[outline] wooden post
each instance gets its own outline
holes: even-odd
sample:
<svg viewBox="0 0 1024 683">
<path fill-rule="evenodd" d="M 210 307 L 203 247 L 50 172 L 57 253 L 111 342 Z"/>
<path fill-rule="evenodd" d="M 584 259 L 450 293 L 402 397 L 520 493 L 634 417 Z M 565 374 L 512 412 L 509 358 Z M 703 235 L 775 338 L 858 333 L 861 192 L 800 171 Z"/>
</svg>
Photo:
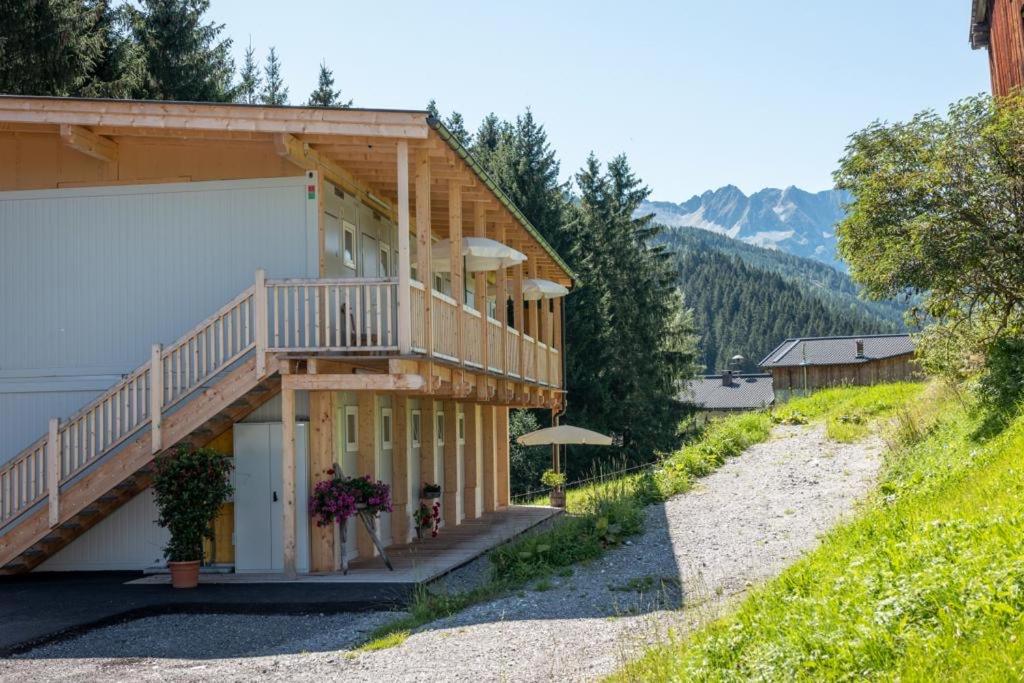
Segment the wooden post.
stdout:
<svg viewBox="0 0 1024 683">
<path fill-rule="evenodd" d="M 526 370 L 525 359 L 526 348 L 525 337 L 527 331 L 523 294 L 523 265 L 520 264 L 515 267 L 513 292 L 514 302 L 514 309 L 515 327 L 520 332 L 519 347 L 519 375 L 521 379 L 525 381 Z"/>
<path fill-rule="evenodd" d="M 478 406 L 474 403 L 467 403 L 464 407 L 464 418 L 465 440 L 464 449 L 464 472 L 463 511 L 466 519 L 474 519 L 480 516 L 481 512 L 477 506 L 477 497 L 476 493 L 479 482 L 479 476 L 478 467 L 480 443 L 478 437 L 477 420 Z"/>
<path fill-rule="evenodd" d="M 499 268 L 496 272 L 496 311 L 497 319 L 501 322 L 500 355 L 500 362 L 495 366 L 500 368 L 503 374 L 507 375 L 507 342 L 508 334 L 507 329 L 508 325 L 507 304 L 507 268 Z M 506 230 L 504 222 L 498 224 L 497 241 L 504 243 L 506 236 Z"/>
<path fill-rule="evenodd" d="M 539 350 L 539 343 L 542 341 L 539 326 L 539 302 L 535 301 L 530 301 L 524 305 L 528 306 L 527 325 L 530 335 L 534 341 L 529 350 L 532 360 L 529 364 L 534 370 L 535 380 L 539 382 L 540 378 L 538 358 Z M 527 270 L 529 278 L 537 278 L 537 262 L 536 258 L 531 258 L 527 263 Z"/>
<path fill-rule="evenodd" d="M 256 376 L 259 380 L 266 375 L 266 350 L 268 337 L 267 314 L 267 291 L 265 282 L 266 278 L 265 270 L 257 269 L 255 276 L 253 305 L 254 303 Z"/>
<path fill-rule="evenodd" d="M 493 512 L 496 508 L 497 462 L 495 431 L 495 407 L 489 404 L 481 404 L 482 441 L 481 445 L 483 457 L 483 512 Z"/>
<path fill-rule="evenodd" d="M 449 220 L 450 260 L 452 291 L 452 297 L 456 302 L 455 320 L 456 334 L 456 345 L 458 360 L 460 364 L 465 361 L 463 307 L 465 303 L 465 290 L 463 280 L 462 233 L 461 185 L 459 180 L 449 180 Z"/>
<path fill-rule="evenodd" d="M 393 510 L 391 517 L 392 543 L 403 544 L 409 541 L 411 513 L 409 506 L 409 477 L 408 466 L 410 447 L 410 439 L 407 420 L 408 410 L 406 397 L 399 394 L 392 394 L 392 498 Z"/>
<path fill-rule="evenodd" d="M 508 506 L 510 501 L 509 456 L 509 408 L 505 406 L 496 406 L 495 413 L 497 452 L 497 508 L 504 508 Z"/>
<path fill-rule="evenodd" d="M 335 393 L 331 391 L 310 391 L 309 395 L 310 427 L 310 456 L 309 479 L 306 483 L 311 494 L 316 482 L 329 478 L 327 471 L 333 468 L 336 459 L 335 450 L 334 422 L 335 408 Z M 337 526 L 321 527 L 316 524 L 316 520 L 310 518 L 310 561 L 311 571 L 330 571 L 334 569 L 336 556 L 335 541 Z"/>
<path fill-rule="evenodd" d="M 291 389 L 282 389 L 281 394 L 282 426 L 282 495 L 283 565 L 285 577 L 292 578 L 296 577 L 296 540 L 295 477 L 295 391 Z M 286 369 L 282 366 L 283 374 L 287 373 Z"/>
<path fill-rule="evenodd" d="M 559 388 L 564 387 L 564 377 L 562 377 L 563 365 L 562 365 L 564 341 L 563 341 L 562 318 L 562 298 L 558 297 L 553 300 L 553 335 L 552 346 L 558 350 L 558 354 L 555 359 L 556 365 L 552 376 L 557 377 L 558 381 L 551 383 Z"/>
<path fill-rule="evenodd" d="M 358 450 L 357 463 L 358 471 L 355 476 L 369 475 L 374 481 L 377 477 L 376 458 L 378 438 L 377 409 L 376 393 L 369 391 L 357 392 L 358 426 Z M 373 557 L 375 553 L 375 547 L 371 538 L 363 527 L 357 525 L 357 548 L 359 556 L 363 558 Z"/>
<path fill-rule="evenodd" d="M 428 397 L 423 397 L 420 402 L 421 424 L 420 459 L 420 479 L 421 485 L 428 483 L 439 484 L 435 479 L 435 465 L 436 443 L 434 401 Z"/>
<path fill-rule="evenodd" d="M 151 429 L 152 453 L 155 454 L 162 450 L 162 411 L 164 392 L 164 376 L 162 360 L 162 345 L 154 344 L 151 350 L 150 385 L 150 403 L 149 407 L 151 422 Z"/>
<path fill-rule="evenodd" d="M 411 353 L 412 332 L 411 299 L 410 283 L 411 273 L 409 236 L 410 228 L 409 185 L 409 156 L 407 139 L 400 139 L 397 144 L 397 201 L 399 265 L 398 272 L 398 337 L 399 353 L 405 355 Z"/>
<path fill-rule="evenodd" d="M 49 523 L 50 528 L 57 526 L 60 518 L 59 503 L 59 487 L 61 475 L 61 457 L 62 451 L 60 439 L 58 418 L 50 418 L 48 428 L 48 437 L 46 451 L 46 474 L 47 478 Z"/>
<path fill-rule="evenodd" d="M 482 368 L 485 374 L 489 367 L 488 354 L 489 346 L 488 341 L 490 326 L 488 322 L 487 307 L 486 275 L 482 270 L 474 274 L 474 297 L 476 310 L 480 313 L 481 327 L 480 343 L 481 347 L 480 354 Z M 486 203 L 478 201 L 474 203 L 474 235 L 478 237 L 486 237 Z M 478 385 L 478 393 L 481 398 L 486 398 L 487 386 L 486 381 L 482 375 Z"/>
<path fill-rule="evenodd" d="M 417 266 L 419 280 L 424 286 L 424 313 L 423 317 L 424 335 L 424 342 L 428 356 L 433 356 L 434 346 L 432 328 L 432 299 L 433 285 L 431 253 L 432 249 L 431 230 L 430 173 L 429 156 L 425 150 L 418 155 L 415 178 L 416 198 Z"/>
<path fill-rule="evenodd" d="M 457 404 L 453 401 L 444 401 L 443 405 L 444 417 L 444 444 L 443 448 L 444 470 L 443 497 L 443 516 L 447 524 L 453 526 L 459 523 L 457 515 L 457 496 L 462 494 L 458 490 L 457 468 L 458 450 L 457 419 Z"/>
</svg>

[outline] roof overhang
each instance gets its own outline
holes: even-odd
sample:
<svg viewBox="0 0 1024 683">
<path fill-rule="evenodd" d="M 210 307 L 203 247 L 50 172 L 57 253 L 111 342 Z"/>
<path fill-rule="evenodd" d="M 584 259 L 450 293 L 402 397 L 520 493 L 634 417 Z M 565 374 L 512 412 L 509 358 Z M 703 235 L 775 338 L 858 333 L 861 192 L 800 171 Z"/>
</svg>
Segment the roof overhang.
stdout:
<svg viewBox="0 0 1024 683">
<path fill-rule="evenodd" d="M 969 37 L 971 48 L 976 49 L 987 48 L 989 44 L 990 18 L 990 0 L 971 0 L 971 12 Z"/>
</svg>

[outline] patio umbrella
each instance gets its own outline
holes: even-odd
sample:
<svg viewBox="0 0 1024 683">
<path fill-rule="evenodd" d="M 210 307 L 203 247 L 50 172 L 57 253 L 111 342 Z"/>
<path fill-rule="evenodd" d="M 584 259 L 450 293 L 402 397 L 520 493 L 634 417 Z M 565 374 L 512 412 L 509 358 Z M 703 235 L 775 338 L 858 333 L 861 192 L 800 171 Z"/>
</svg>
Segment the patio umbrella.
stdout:
<svg viewBox="0 0 1024 683">
<path fill-rule="evenodd" d="M 486 238 L 478 237 L 463 237 L 462 242 L 462 253 L 465 258 L 465 268 L 467 272 L 495 271 L 501 268 L 515 266 L 527 260 L 526 255 L 500 242 Z M 433 244 L 431 251 L 432 267 L 433 272 L 450 272 L 450 254 L 451 244 L 450 240 L 446 239 Z"/>
<path fill-rule="evenodd" d="M 593 431 L 569 425 L 561 425 L 553 427 L 545 428 L 522 435 L 515 440 L 521 445 L 528 446 L 576 444 L 610 446 L 613 442 L 613 438 Z"/>
<path fill-rule="evenodd" d="M 526 279 L 523 283 L 523 299 L 529 301 L 534 301 L 544 299 L 552 299 L 566 296 L 570 292 L 567 288 L 555 282 L 542 279 Z"/>
</svg>

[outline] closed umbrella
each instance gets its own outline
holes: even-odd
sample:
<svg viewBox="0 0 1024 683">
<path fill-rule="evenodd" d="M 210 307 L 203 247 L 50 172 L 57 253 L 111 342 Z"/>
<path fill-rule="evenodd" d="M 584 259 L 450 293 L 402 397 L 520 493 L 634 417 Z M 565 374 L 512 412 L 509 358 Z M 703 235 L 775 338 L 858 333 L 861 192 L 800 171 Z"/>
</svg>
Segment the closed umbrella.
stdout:
<svg viewBox="0 0 1024 683">
<path fill-rule="evenodd" d="M 465 268 L 467 272 L 495 271 L 501 268 L 511 267 L 527 261 L 526 255 L 506 245 L 491 239 L 479 237 L 463 237 L 462 242 L 462 254 L 465 259 Z M 432 268 L 433 272 L 449 272 L 451 268 L 450 259 L 451 241 L 447 239 L 434 243 L 431 250 Z"/>
<path fill-rule="evenodd" d="M 531 279 L 524 280 L 523 285 L 523 300 L 532 301 L 565 297 L 569 292 L 567 288 L 555 282 L 542 279 Z"/>
<path fill-rule="evenodd" d="M 522 435 L 515 440 L 521 445 L 528 446 L 576 444 L 606 446 L 612 445 L 613 441 L 612 437 L 582 428 L 569 425 L 560 425 L 542 429 Z"/>
</svg>

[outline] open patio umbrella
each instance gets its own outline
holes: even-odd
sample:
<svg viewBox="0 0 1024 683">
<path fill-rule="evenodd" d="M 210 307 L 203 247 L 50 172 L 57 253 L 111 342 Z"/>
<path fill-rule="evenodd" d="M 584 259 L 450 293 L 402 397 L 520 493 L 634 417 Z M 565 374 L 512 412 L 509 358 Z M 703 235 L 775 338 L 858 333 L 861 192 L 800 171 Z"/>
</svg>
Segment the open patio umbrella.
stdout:
<svg viewBox="0 0 1024 683">
<path fill-rule="evenodd" d="M 479 237 L 462 237 L 462 253 L 465 258 L 465 268 L 467 272 L 495 271 L 504 267 L 511 267 L 525 262 L 528 258 L 524 254 L 500 242 L 491 239 Z M 447 239 L 435 243 L 431 249 L 432 271 L 437 272 L 449 272 L 451 267 L 450 260 L 451 241 Z"/>
<path fill-rule="evenodd" d="M 552 299 L 566 296 L 570 292 L 567 288 L 555 282 L 542 279 L 531 279 L 524 280 L 523 285 L 523 299 L 529 301 L 534 301 L 544 299 Z"/>
<path fill-rule="evenodd" d="M 577 444 L 606 446 L 612 445 L 613 441 L 611 437 L 589 430 L 569 425 L 558 425 L 521 435 L 516 441 L 521 445 L 526 446 Z"/>
</svg>

